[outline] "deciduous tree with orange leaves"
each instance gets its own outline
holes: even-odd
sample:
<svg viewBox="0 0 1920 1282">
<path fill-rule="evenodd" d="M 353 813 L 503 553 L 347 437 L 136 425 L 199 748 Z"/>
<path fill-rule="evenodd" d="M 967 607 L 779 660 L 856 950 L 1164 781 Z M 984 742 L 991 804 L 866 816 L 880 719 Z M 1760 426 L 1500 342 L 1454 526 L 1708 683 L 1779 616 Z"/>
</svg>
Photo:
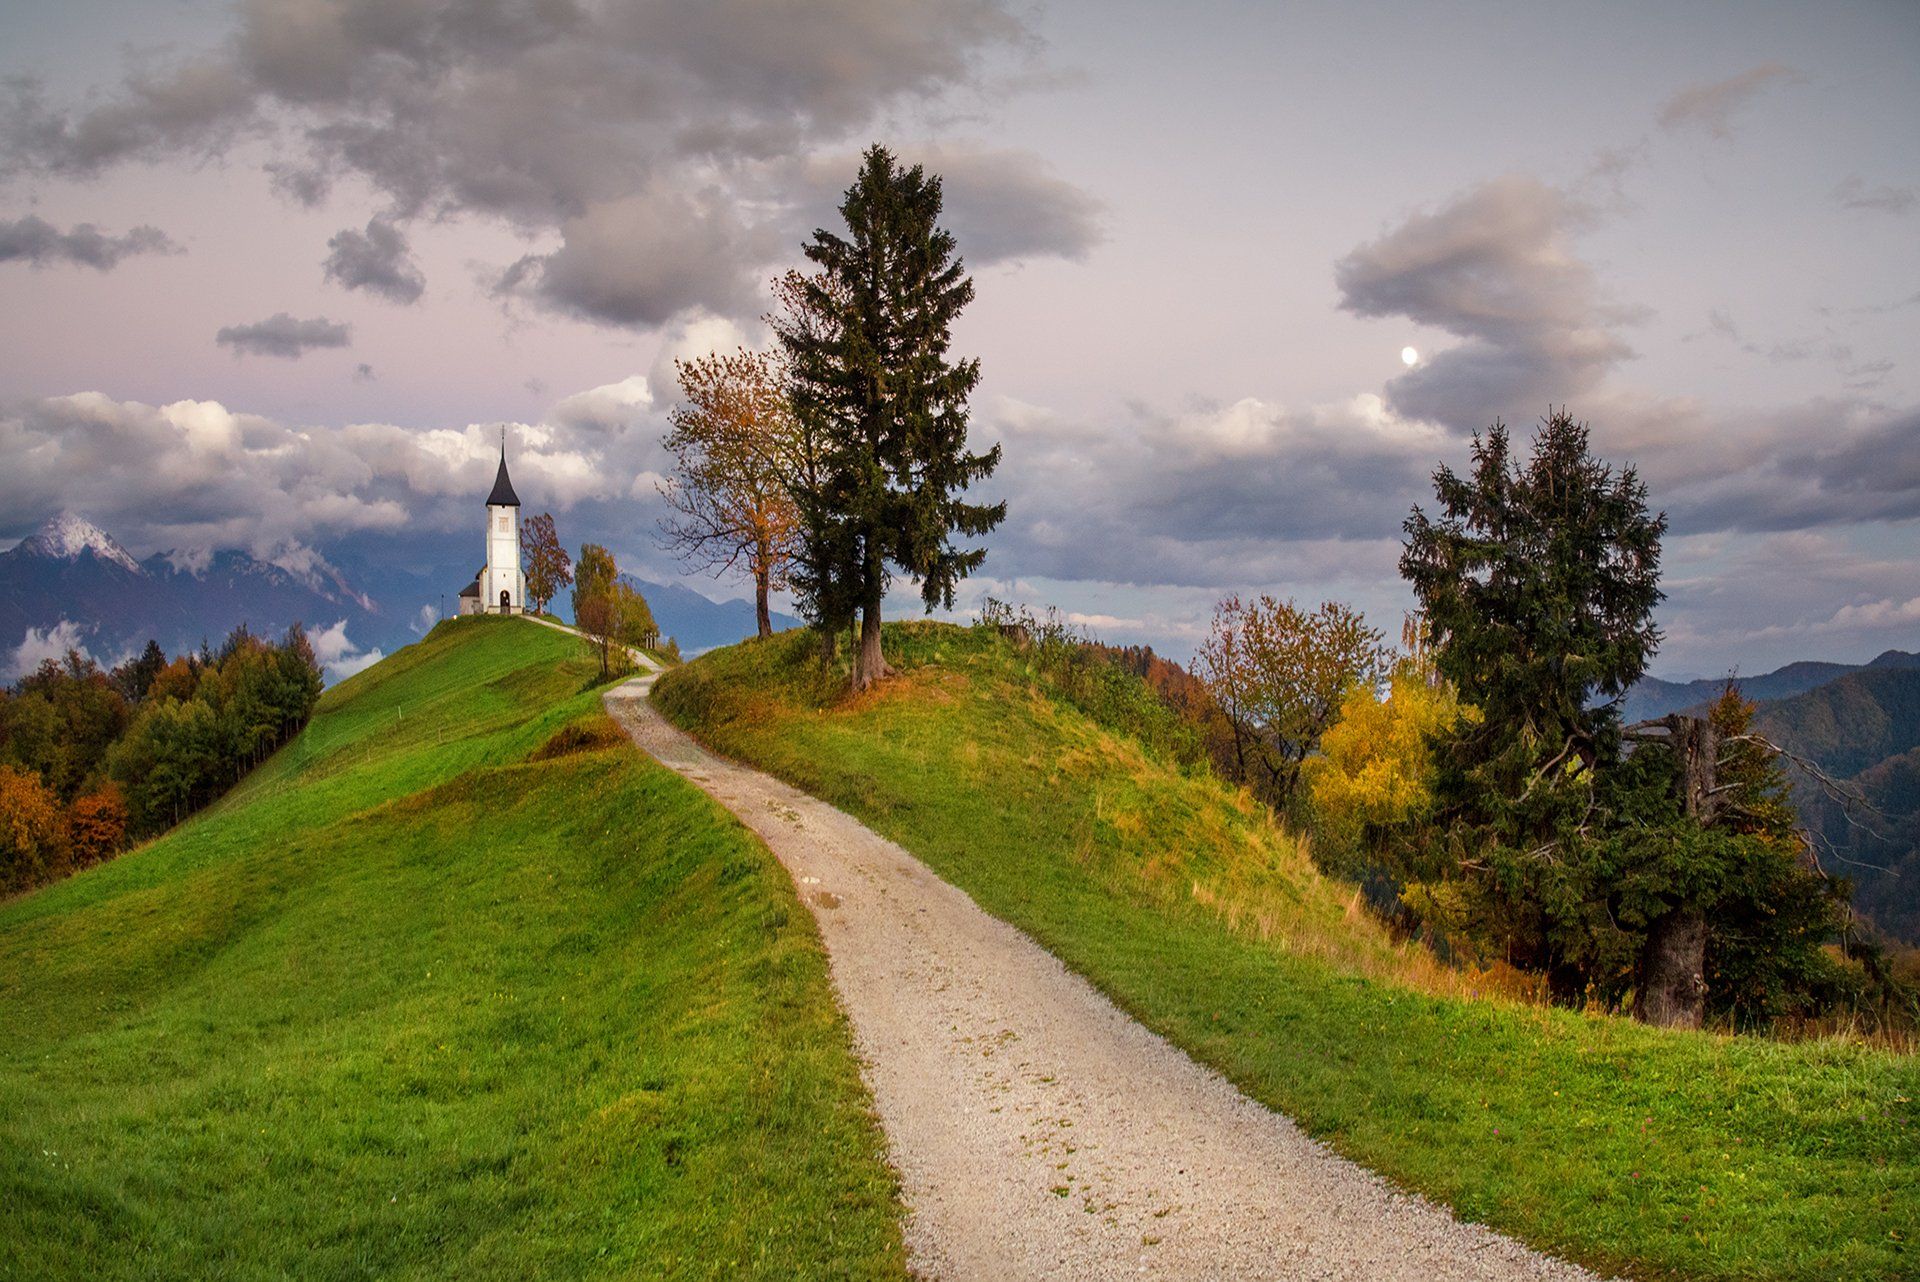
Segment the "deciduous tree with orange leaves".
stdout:
<svg viewBox="0 0 1920 1282">
<path fill-rule="evenodd" d="M 66 822 L 56 795 L 42 783 L 38 775 L 10 766 L 0 766 L 0 890 L 13 892 L 41 884 L 64 873 L 70 864 Z"/>
<path fill-rule="evenodd" d="M 674 362 L 684 402 L 671 412 L 672 430 L 664 442 L 675 460 L 674 472 L 661 489 L 673 513 L 661 522 L 664 546 L 691 568 L 720 574 L 744 573 L 754 585 L 758 636 L 771 636 L 770 592 L 785 587 L 799 520 L 790 485 L 799 446 L 798 430 L 777 356 L 745 350 Z"/>
</svg>

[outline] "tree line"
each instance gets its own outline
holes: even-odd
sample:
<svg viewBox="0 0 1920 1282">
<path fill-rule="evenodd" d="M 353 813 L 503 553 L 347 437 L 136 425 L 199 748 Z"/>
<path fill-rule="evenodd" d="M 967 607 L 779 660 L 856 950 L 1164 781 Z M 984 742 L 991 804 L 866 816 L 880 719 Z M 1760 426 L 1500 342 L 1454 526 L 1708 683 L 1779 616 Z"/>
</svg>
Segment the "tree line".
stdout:
<svg viewBox="0 0 1920 1282">
<path fill-rule="evenodd" d="M 1378 909 L 1446 954 L 1537 976 L 1557 1002 L 1627 1009 L 1646 1022 L 1694 1027 L 1718 1016 L 1745 1028 L 1846 1010 L 1881 1017 L 1913 1005 L 1878 944 L 1850 911 L 1847 880 L 1828 872 L 1788 799 L 1786 757 L 1750 729 L 1754 707 L 1730 685 L 1707 715 L 1622 725 L 1621 702 L 1658 647 L 1659 557 L 1666 525 L 1633 469 L 1616 470 L 1591 452 L 1587 427 L 1560 410 L 1546 419 L 1522 460 L 1501 423 L 1475 438 L 1470 472 L 1436 471 L 1434 512 L 1416 507 L 1407 520 L 1400 568 L 1418 603 L 1395 652 L 1356 612 L 1334 601 L 1309 610 L 1267 597 L 1222 602 L 1194 666 L 1209 698 L 1193 718 L 1225 727 L 1210 738 L 1214 764 L 1312 835 L 1316 857 L 1327 870 L 1361 881 Z"/>
<path fill-rule="evenodd" d="M 311 716 L 322 686 L 322 671 L 305 631 L 297 624 L 276 644 L 238 627 L 220 647 L 168 659 L 156 641 L 109 672 L 77 650 L 42 664 L 0 695 L 0 890 L 12 894 L 113 856 L 132 842 L 157 834 L 213 801 L 299 731 Z"/>
</svg>

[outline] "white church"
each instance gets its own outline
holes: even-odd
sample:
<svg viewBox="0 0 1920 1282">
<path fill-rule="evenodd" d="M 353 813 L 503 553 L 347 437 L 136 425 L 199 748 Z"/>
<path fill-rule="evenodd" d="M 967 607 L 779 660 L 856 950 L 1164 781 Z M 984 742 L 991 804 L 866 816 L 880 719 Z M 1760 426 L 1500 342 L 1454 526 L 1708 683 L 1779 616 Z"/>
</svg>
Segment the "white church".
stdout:
<svg viewBox="0 0 1920 1282">
<path fill-rule="evenodd" d="M 459 614 L 520 614 L 525 608 L 525 577 L 521 567 L 519 516 L 520 503 L 511 483 L 506 463 L 503 437 L 499 466 L 493 488 L 486 501 L 487 514 L 486 559 L 472 583 L 459 593 Z"/>
</svg>

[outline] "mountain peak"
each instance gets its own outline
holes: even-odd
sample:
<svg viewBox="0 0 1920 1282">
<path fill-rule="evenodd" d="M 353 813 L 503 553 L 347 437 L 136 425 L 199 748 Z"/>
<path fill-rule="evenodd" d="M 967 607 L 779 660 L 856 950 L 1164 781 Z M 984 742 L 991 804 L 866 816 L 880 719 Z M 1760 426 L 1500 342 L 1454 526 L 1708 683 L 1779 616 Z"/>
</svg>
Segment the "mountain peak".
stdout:
<svg viewBox="0 0 1920 1282">
<path fill-rule="evenodd" d="M 63 510 L 43 524 L 35 533 L 22 541 L 21 548 L 52 559 L 72 561 L 89 551 L 102 561 L 113 563 L 133 574 L 144 575 L 145 571 L 127 550 L 110 535 L 83 517 L 70 511 Z"/>
</svg>

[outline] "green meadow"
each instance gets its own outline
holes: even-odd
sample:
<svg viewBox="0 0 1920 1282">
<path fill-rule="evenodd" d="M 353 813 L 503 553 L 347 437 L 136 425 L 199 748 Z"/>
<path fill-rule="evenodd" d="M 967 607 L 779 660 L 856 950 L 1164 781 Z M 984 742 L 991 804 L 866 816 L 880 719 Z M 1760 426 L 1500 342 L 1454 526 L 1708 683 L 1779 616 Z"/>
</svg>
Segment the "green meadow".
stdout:
<svg viewBox="0 0 1920 1282">
<path fill-rule="evenodd" d="M 843 700 L 844 674 L 821 674 L 812 637 L 797 632 L 712 653 L 662 677 L 654 696 L 666 714 L 720 751 L 763 768 L 851 812 L 911 850 L 991 912 L 1026 931 L 1136 1016 L 1342 1152 L 1406 1186 L 1550 1252 L 1637 1277 L 1870 1279 L 1920 1276 L 1920 1065 L 1914 1058 L 1839 1040 L 1796 1043 L 1649 1029 L 1624 1019 L 1535 1006 L 1492 991 L 1389 938 L 1361 911 L 1354 889 L 1321 876 L 1300 844 L 1245 798 L 1202 772 L 1184 770 L 1066 705 L 1013 645 L 984 631 L 916 623 L 888 628 L 888 655 L 902 674 L 865 697 Z"/>
<path fill-rule="evenodd" d="M 600 710 L 595 663 L 576 640 L 515 619 L 457 621 L 328 692 L 308 730 L 215 807 L 150 845 L 0 908 L 0 1277 L 304 1277 L 901 1276 L 898 1198 L 811 920 L 769 852 L 713 803 L 633 749 Z"/>
</svg>

